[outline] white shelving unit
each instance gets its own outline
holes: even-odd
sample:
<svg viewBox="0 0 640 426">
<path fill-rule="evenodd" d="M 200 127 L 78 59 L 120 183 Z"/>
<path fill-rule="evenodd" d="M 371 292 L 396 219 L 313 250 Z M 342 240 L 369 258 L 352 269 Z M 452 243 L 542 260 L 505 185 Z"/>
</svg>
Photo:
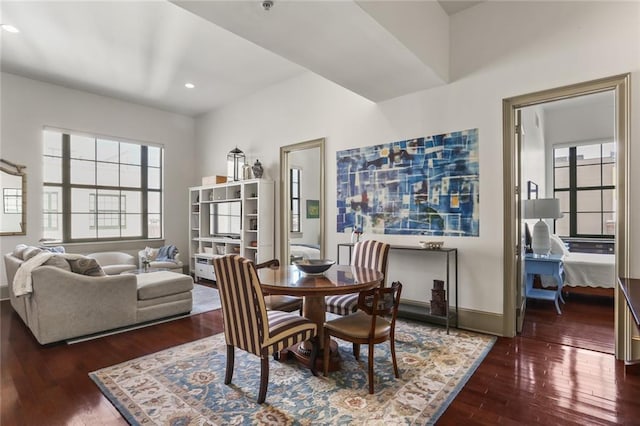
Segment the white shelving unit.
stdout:
<svg viewBox="0 0 640 426">
<path fill-rule="evenodd" d="M 260 179 L 248 180 L 208 186 L 189 187 L 190 229 L 190 249 L 189 257 L 190 272 L 197 278 L 216 280 L 211 259 L 223 255 L 237 253 L 257 263 L 274 258 L 274 182 Z"/>
</svg>

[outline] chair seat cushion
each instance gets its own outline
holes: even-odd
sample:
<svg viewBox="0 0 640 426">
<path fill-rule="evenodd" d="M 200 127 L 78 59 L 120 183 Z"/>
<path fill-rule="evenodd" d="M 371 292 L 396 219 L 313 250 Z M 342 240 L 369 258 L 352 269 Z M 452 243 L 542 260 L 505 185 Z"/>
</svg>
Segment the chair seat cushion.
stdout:
<svg viewBox="0 0 640 426">
<path fill-rule="evenodd" d="M 325 297 L 326 311 L 338 315 L 348 315 L 357 311 L 358 293 L 355 294 L 337 295 Z"/>
<path fill-rule="evenodd" d="M 193 289 L 193 280 L 190 276 L 168 271 L 159 271 L 157 272 L 144 273 L 136 275 L 137 279 L 138 300 L 142 300 L 151 299 L 183 292 L 190 291 Z"/>
<path fill-rule="evenodd" d="M 306 318 L 296 314 L 279 311 L 267 311 L 267 315 L 269 323 L 269 337 L 265 341 L 263 347 L 268 348 L 269 353 L 278 352 L 293 345 L 312 338 L 316 335 L 317 329 L 316 324 Z"/>
<path fill-rule="evenodd" d="M 283 295 L 267 295 L 264 297 L 265 301 L 265 305 L 268 310 L 281 311 L 291 312 L 300 310 L 302 306 L 302 299 L 298 297 L 287 296 Z"/>
<path fill-rule="evenodd" d="M 371 325 L 371 316 L 361 311 L 356 311 L 358 312 L 349 315 L 340 317 L 325 323 L 325 328 L 339 333 L 358 338 L 366 339 L 368 338 Z M 389 334 L 391 325 L 387 319 L 380 317 L 376 317 L 376 324 L 374 334 L 376 338 L 385 336 Z"/>
</svg>

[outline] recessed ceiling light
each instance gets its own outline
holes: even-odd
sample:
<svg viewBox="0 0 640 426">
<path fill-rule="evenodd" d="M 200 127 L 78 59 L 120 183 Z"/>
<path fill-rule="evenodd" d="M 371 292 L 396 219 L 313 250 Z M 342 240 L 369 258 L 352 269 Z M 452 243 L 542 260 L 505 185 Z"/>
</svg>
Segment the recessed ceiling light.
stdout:
<svg viewBox="0 0 640 426">
<path fill-rule="evenodd" d="M 20 31 L 15 27 L 11 25 L 7 24 L 4 24 L 0 25 L 2 29 L 8 32 L 13 33 L 19 33 Z"/>
<path fill-rule="evenodd" d="M 192 83 L 185 83 L 185 85 L 184 86 L 189 89 L 191 89 L 195 88 L 195 85 Z"/>
</svg>

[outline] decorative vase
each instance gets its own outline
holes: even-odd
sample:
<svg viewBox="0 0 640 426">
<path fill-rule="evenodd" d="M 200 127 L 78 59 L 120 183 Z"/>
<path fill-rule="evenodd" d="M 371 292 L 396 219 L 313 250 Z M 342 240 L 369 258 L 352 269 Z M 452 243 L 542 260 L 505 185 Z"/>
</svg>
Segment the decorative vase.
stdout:
<svg viewBox="0 0 640 426">
<path fill-rule="evenodd" d="M 252 167 L 253 174 L 255 178 L 262 178 L 263 172 L 263 166 L 257 159 Z"/>
<path fill-rule="evenodd" d="M 242 168 L 243 180 L 246 180 L 251 179 L 252 168 L 250 164 L 246 163 L 245 163 Z"/>
</svg>

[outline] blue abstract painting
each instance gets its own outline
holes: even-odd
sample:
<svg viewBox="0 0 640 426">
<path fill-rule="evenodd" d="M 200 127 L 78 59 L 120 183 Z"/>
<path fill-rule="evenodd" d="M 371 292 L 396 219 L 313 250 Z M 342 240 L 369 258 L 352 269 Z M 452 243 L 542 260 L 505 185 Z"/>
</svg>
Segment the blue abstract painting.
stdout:
<svg viewBox="0 0 640 426">
<path fill-rule="evenodd" d="M 365 233 L 444 236 L 479 236 L 479 183 L 478 128 L 462 131 L 442 134 L 337 152 L 337 232 L 361 231 Z"/>
</svg>

